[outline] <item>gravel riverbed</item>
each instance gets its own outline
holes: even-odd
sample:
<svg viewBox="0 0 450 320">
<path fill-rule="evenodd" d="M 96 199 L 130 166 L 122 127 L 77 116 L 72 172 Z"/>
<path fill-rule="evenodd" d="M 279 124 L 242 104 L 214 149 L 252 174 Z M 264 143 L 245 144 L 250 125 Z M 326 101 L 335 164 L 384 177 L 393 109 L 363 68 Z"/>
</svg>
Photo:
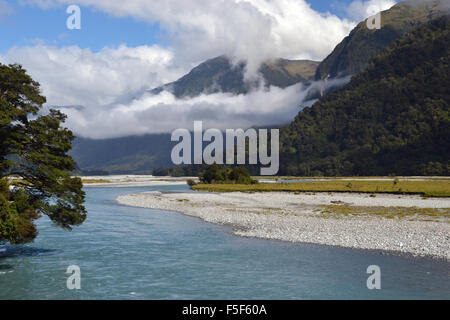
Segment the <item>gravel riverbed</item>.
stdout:
<svg viewBox="0 0 450 320">
<path fill-rule="evenodd" d="M 420 196 L 379 194 L 375 197 L 365 194 L 343 193 L 332 193 L 302 194 L 272 192 L 265 193 L 173 193 L 150 192 L 117 197 L 118 203 L 130 206 L 173 211 L 200 218 L 208 222 L 233 227 L 233 233 L 240 236 L 347 247 L 351 248 L 383 250 L 411 254 L 415 256 L 432 256 L 450 261 L 450 219 L 447 212 L 450 207 L 450 198 L 440 198 L 424 199 Z M 377 215 L 334 215 L 324 214 L 324 206 L 337 205 L 364 207 L 388 207 L 446 209 L 444 215 L 433 219 L 421 219 L 409 216 L 405 218 L 388 218 Z"/>
</svg>

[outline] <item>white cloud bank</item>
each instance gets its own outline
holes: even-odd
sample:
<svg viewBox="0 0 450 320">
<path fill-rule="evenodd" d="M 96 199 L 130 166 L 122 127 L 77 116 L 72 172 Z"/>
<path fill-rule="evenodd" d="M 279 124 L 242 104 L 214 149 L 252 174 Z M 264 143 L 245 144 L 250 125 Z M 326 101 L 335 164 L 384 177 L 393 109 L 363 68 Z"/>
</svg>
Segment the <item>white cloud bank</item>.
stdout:
<svg viewBox="0 0 450 320">
<path fill-rule="evenodd" d="M 49 105 L 80 105 L 92 108 L 109 104 L 119 100 L 128 100 L 146 89 L 158 86 L 182 75 L 187 70 L 174 68 L 173 53 L 157 46 L 142 46 L 132 48 L 122 45 L 115 49 L 105 48 L 95 54 L 90 49 L 81 49 L 77 46 L 58 48 L 49 46 L 40 45 L 31 47 L 13 48 L 7 51 L 4 55 L 0 55 L 0 62 L 7 63 L 13 63 L 17 62 L 23 65 L 34 79 L 41 83 L 43 93 L 47 98 Z"/>
<path fill-rule="evenodd" d="M 69 124 L 72 129 L 84 136 L 100 139 L 130 135 L 139 135 L 151 133 L 161 133 L 170 132 L 178 128 L 192 129 L 194 121 L 203 121 L 205 128 L 217 128 L 223 130 L 229 128 L 247 128 L 253 126 L 266 126 L 290 123 L 301 109 L 300 104 L 307 94 L 309 87 L 298 84 L 284 89 L 275 87 L 255 89 L 247 94 L 235 95 L 228 93 L 219 93 L 204 95 L 187 99 L 178 99 L 172 94 L 166 91 L 158 95 L 147 93 L 127 104 L 118 103 L 95 109 L 79 110 L 75 108 L 62 109 L 69 117 Z M 349 79 L 331 80 L 326 84 L 322 82 L 314 83 L 313 86 L 329 86 L 346 83 Z"/>
<path fill-rule="evenodd" d="M 221 128 L 257 126 L 290 122 L 297 113 L 305 92 L 300 85 L 285 89 L 273 88 L 269 90 L 260 89 L 245 95 L 234 96 L 222 93 L 201 96 L 193 99 L 178 100 L 167 91 L 157 96 L 146 95 L 145 90 L 176 80 L 196 64 L 212 57 L 225 54 L 248 62 L 247 77 L 257 76 L 256 71 L 262 61 L 278 57 L 320 60 L 327 56 L 333 49 L 354 27 L 355 23 L 330 14 L 321 14 L 312 10 L 305 0 L 164 0 L 133 0 L 121 1 L 99 0 L 77 0 L 78 4 L 95 8 L 116 16 L 129 16 L 152 23 L 157 22 L 169 32 L 171 46 L 167 49 L 156 46 L 105 48 L 97 53 L 75 46 L 60 48 L 43 45 L 13 48 L 0 55 L 0 63 L 20 62 L 41 85 L 49 105 L 84 106 L 83 109 L 63 109 L 69 116 L 67 124 L 78 135 L 95 138 L 104 138 L 158 132 L 168 132 L 181 127 L 190 128 L 194 120 L 204 120 L 208 126 Z M 27 0 L 42 7 L 73 4 L 71 0 Z M 360 4 L 359 0 L 351 7 L 355 15 L 372 2 L 389 3 L 394 1 L 370 0 Z M 83 29 L 90 26 L 83 24 Z"/>
<path fill-rule="evenodd" d="M 95 8 L 119 17 L 128 16 L 151 23 L 158 22 L 163 29 L 167 30 L 177 61 L 184 65 L 197 64 L 207 59 L 224 54 L 249 61 L 250 74 L 258 68 L 260 63 L 271 58 L 284 57 L 298 57 L 320 60 L 330 53 L 337 43 L 345 37 L 353 27 L 354 23 L 330 14 L 321 14 L 313 10 L 305 0 L 163 0 L 132 0 L 122 1 L 100 0 L 78 0 L 77 4 Z M 72 4 L 74 0 L 28 0 L 27 3 L 34 3 L 43 7 Z M 89 25 L 83 24 L 83 29 L 88 29 Z"/>
</svg>

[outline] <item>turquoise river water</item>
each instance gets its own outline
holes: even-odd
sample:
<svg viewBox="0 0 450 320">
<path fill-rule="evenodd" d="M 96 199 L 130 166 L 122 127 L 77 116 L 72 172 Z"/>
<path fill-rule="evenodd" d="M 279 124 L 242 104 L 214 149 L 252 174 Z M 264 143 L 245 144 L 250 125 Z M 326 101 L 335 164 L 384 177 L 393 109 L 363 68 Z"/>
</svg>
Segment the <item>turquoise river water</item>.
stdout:
<svg viewBox="0 0 450 320">
<path fill-rule="evenodd" d="M 35 242 L 29 245 L 0 247 L 0 299 L 393 299 L 450 299 L 450 264 L 446 261 L 390 255 L 379 252 L 306 244 L 298 244 L 238 237 L 230 234 L 229 228 L 214 225 L 177 213 L 128 207 L 117 204 L 115 200 L 118 196 L 152 190 L 171 191 L 187 191 L 186 186 L 161 186 L 156 187 L 102 188 L 86 188 L 88 217 L 85 223 L 71 232 L 60 230 L 43 217 L 38 223 L 40 234 Z M 366 283 L 369 275 L 365 272 L 370 264 L 381 267 L 381 290 L 368 290 Z M 68 290 L 66 282 L 70 274 L 65 274 L 70 265 L 78 265 L 81 272 L 81 290 Z"/>
</svg>

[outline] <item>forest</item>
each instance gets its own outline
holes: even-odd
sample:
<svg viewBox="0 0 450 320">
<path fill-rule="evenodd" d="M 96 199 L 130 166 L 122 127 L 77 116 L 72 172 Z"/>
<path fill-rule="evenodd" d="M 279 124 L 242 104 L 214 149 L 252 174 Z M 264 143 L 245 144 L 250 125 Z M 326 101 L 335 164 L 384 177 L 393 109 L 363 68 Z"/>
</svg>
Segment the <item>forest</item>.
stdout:
<svg viewBox="0 0 450 320">
<path fill-rule="evenodd" d="M 450 90 L 449 68 L 450 50 L 450 19 L 448 15 L 425 24 L 397 40 L 371 60 L 367 69 L 354 77 L 347 86 L 328 95 L 312 106 L 301 111 L 292 124 L 280 129 L 281 158 L 280 163 L 280 174 L 285 175 L 311 176 L 390 175 L 450 175 L 450 121 L 449 112 Z"/>
</svg>

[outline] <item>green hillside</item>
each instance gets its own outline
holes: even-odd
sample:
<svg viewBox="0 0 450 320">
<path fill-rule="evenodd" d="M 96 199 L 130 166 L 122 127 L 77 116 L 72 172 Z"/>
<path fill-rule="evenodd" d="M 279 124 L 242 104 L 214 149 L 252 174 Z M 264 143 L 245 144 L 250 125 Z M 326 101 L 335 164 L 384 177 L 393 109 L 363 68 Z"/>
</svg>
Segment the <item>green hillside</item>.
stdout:
<svg viewBox="0 0 450 320">
<path fill-rule="evenodd" d="M 172 163 L 170 157 L 173 145 L 170 134 L 152 134 L 154 135 L 134 136 L 111 139 L 99 140 L 80 138 L 76 138 L 73 143 L 73 148 L 70 154 L 76 160 L 78 169 L 81 173 L 98 175 L 107 173 L 112 174 L 123 174 L 128 173 L 143 174 L 147 174 L 151 173 L 152 169 L 167 166 Z"/>
<path fill-rule="evenodd" d="M 386 175 L 390 174 L 405 175 L 449 175 L 450 171 L 450 67 L 450 17 L 446 16 L 427 23 L 396 41 L 370 62 L 367 70 L 354 77 L 347 86 L 326 96 L 312 107 L 300 112 L 293 123 L 281 130 L 281 174 L 292 175 Z"/>
<path fill-rule="evenodd" d="M 363 70 L 367 67 L 369 60 L 378 54 L 388 45 L 406 33 L 411 31 L 421 24 L 429 21 L 449 12 L 449 5 L 448 0 L 431 0 L 411 1 L 402 2 L 397 4 L 390 9 L 381 13 L 381 24 L 382 28 L 378 30 L 372 30 L 368 29 L 365 21 L 361 22 L 333 51 L 319 66 L 315 75 L 316 80 L 328 78 L 343 77 L 356 74 Z"/>
</svg>

